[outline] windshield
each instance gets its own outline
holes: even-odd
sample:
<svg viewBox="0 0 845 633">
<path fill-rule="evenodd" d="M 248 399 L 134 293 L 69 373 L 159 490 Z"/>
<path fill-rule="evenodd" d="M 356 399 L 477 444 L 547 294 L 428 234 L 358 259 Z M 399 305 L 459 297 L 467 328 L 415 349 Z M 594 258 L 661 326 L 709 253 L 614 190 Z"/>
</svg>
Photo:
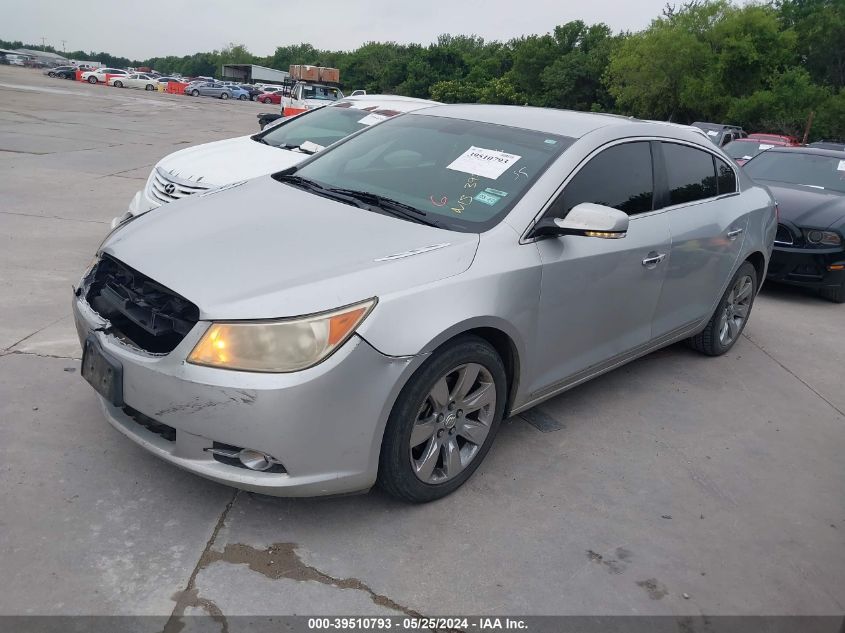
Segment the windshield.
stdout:
<svg viewBox="0 0 845 633">
<path fill-rule="evenodd" d="M 845 193 L 845 157 L 826 156 L 797 152 L 766 152 L 758 156 L 744 166 L 746 173 L 754 179 L 802 185 L 826 189 Z"/>
<path fill-rule="evenodd" d="M 749 160 L 760 153 L 775 146 L 775 144 L 762 142 L 734 141 L 725 145 L 723 149 L 729 156 L 735 159 L 742 159 Z"/>
<path fill-rule="evenodd" d="M 417 209 L 429 220 L 445 228 L 467 232 L 481 232 L 497 224 L 553 161 L 573 142 L 572 138 L 481 122 L 433 116 L 405 115 L 385 122 L 337 146 L 298 170 L 296 175 L 328 188 L 368 192 Z"/>
<path fill-rule="evenodd" d="M 306 99 L 336 101 L 341 97 L 339 89 L 322 86 L 304 85 L 302 87 L 301 99 Z"/>
<path fill-rule="evenodd" d="M 343 104 L 336 106 L 326 107 L 311 111 L 273 128 L 268 133 L 253 137 L 275 147 L 297 147 L 308 141 L 326 147 L 375 122 L 382 119 L 384 115 L 378 116 Z"/>
</svg>

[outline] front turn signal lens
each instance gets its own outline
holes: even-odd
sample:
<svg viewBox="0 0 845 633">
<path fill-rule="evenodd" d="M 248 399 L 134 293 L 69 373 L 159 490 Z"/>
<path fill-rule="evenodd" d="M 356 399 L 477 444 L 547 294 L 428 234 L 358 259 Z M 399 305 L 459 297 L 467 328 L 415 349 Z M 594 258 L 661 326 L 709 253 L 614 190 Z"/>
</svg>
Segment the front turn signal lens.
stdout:
<svg viewBox="0 0 845 633">
<path fill-rule="evenodd" d="M 377 300 L 373 298 L 358 304 L 311 316 L 273 321 L 218 322 L 211 325 L 189 355 L 188 362 L 194 364 L 236 370 L 275 373 L 284 373 L 302 370 L 315 365 L 324 360 L 345 343 L 376 305 Z"/>
</svg>

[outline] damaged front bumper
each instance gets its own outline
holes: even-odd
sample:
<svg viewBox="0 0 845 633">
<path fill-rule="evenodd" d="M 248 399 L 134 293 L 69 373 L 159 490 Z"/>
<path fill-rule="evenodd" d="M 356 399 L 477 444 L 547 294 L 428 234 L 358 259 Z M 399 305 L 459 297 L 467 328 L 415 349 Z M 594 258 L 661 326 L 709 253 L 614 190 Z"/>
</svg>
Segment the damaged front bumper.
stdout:
<svg viewBox="0 0 845 633">
<path fill-rule="evenodd" d="M 193 473 L 235 487 L 276 496 L 312 496 L 365 491 L 375 483 L 382 434 L 393 402 L 408 376 L 422 361 L 421 357 L 394 358 L 383 355 L 357 335 L 325 361 L 309 369 L 289 374 L 252 373 L 197 366 L 184 361 L 210 323 L 200 320 L 171 353 L 151 355 L 109 332 L 110 324 L 90 307 L 83 292 L 77 292 L 72 303 L 77 332 L 83 345 L 90 335 L 96 338 L 103 351 L 123 365 L 121 407 L 98 395 L 104 414 L 113 426 L 156 456 Z M 274 457 L 281 466 L 274 472 L 252 471 L 219 454 L 239 448 L 258 450 Z"/>
</svg>

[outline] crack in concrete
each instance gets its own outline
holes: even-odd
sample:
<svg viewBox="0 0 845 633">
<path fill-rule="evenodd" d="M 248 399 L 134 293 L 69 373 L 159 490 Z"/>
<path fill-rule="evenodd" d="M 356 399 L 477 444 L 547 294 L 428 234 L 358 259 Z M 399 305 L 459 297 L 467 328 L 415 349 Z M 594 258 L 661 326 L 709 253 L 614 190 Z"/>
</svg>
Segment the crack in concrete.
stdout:
<svg viewBox="0 0 845 633">
<path fill-rule="evenodd" d="M 81 357 L 64 356 L 58 355 L 40 353 L 20 350 L 6 349 L 0 356 L 13 355 L 20 355 L 33 356 L 43 358 L 60 359 L 67 360 L 80 361 Z"/>
<path fill-rule="evenodd" d="M 63 316 L 51 322 L 28 335 L 15 342 L 11 345 L 3 349 L 7 352 L 12 350 L 16 346 L 24 342 L 39 333 L 56 324 L 67 317 Z"/>
<path fill-rule="evenodd" d="M 845 417 L 845 413 L 818 391 L 775 357 L 765 348 L 744 332 L 742 336 L 752 343 L 756 347 L 777 364 L 801 383 L 838 413 L 841 416 Z"/>
<path fill-rule="evenodd" d="M 221 561 L 233 564 L 245 564 L 253 571 L 275 580 L 284 578 L 302 582 L 312 581 L 342 589 L 351 589 L 366 592 L 374 604 L 418 618 L 423 616 L 419 613 L 402 605 L 387 596 L 377 593 L 367 584 L 356 578 L 335 578 L 303 562 L 296 551 L 297 543 L 274 543 L 263 550 L 242 544 L 227 544 L 222 552 L 208 550 L 203 567 L 217 561 Z"/>
<path fill-rule="evenodd" d="M 4 211 L 0 211 L 0 214 L 10 215 L 43 219 L 53 219 L 76 222 L 102 224 L 111 224 L 107 221 L 91 220 L 78 218 L 74 218 L 52 215 L 47 215 L 31 214 L 18 212 Z"/>
<path fill-rule="evenodd" d="M 203 608 L 215 621 L 220 622 L 222 633 L 228 633 L 229 629 L 226 617 L 213 601 L 199 597 L 199 591 L 195 585 L 198 572 L 206 567 L 208 558 L 211 552 L 211 548 L 224 524 L 229 513 L 240 492 L 236 489 L 232 497 L 224 508 L 200 557 L 189 578 L 186 588 L 182 591 L 174 594 L 173 598 L 176 603 L 162 633 L 180 633 L 185 627 L 184 615 L 187 607 Z"/>
<path fill-rule="evenodd" d="M 0 148 L 0 152 L 5 152 L 10 153 L 21 154 L 34 155 L 38 156 L 49 155 L 57 152 L 39 152 L 20 150 L 16 150 L 4 148 Z"/>
</svg>

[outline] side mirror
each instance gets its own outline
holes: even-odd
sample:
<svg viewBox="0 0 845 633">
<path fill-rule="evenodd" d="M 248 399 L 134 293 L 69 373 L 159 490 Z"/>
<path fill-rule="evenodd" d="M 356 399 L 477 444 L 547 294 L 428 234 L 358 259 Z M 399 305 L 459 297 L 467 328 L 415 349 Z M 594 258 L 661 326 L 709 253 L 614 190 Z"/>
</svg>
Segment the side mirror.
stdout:
<svg viewBox="0 0 845 633">
<path fill-rule="evenodd" d="M 572 208 L 565 218 L 559 218 L 545 217 L 537 224 L 532 232 L 532 237 L 571 235 L 609 239 L 617 239 L 626 237 L 629 226 L 629 218 L 627 214 L 619 210 L 602 205 L 591 203 L 581 203 Z"/>
</svg>

